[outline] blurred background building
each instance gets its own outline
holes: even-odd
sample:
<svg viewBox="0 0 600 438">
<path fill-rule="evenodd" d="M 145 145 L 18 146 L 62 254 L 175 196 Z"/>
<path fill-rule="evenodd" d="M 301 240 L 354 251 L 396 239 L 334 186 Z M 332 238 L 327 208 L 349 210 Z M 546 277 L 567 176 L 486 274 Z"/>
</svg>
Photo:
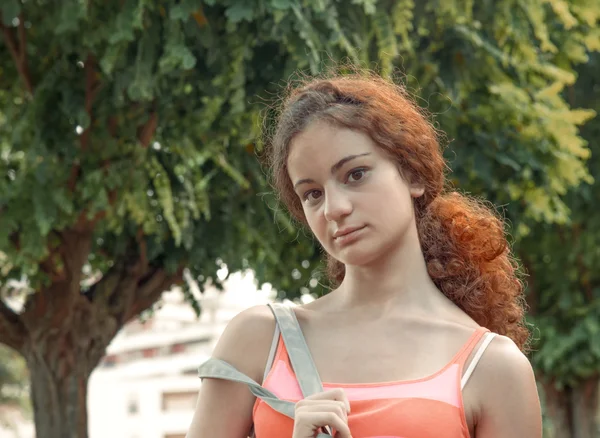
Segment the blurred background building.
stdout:
<svg viewBox="0 0 600 438">
<path fill-rule="evenodd" d="M 0 406 L 0 438 L 31 438 L 35 437 L 35 429 L 32 422 L 23 411 L 23 410 L 13 406 Z"/>
<path fill-rule="evenodd" d="M 199 319 L 189 304 L 185 302 L 182 290 L 176 289 L 165 294 L 160 306 L 148 320 L 136 320 L 127 325 L 112 342 L 103 361 L 91 376 L 88 396 L 89 438 L 184 438 L 190 423 L 201 383 L 197 376 L 197 367 L 209 357 L 216 342 L 226 325 L 236 314 L 253 305 L 267 303 L 271 297 L 269 287 L 258 291 L 254 285 L 252 276 L 235 273 L 228 279 L 224 292 L 209 287 L 200 298 L 202 312 Z"/>
<path fill-rule="evenodd" d="M 197 367 L 209 357 L 216 342 L 226 325 L 236 314 L 253 305 L 267 303 L 271 297 L 269 287 L 257 291 L 252 276 L 235 273 L 227 282 L 224 292 L 209 287 L 200 298 L 202 312 L 199 319 L 189 304 L 185 302 L 182 290 L 176 289 L 165 294 L 160 308 L 147 320 L 136 320 L 127 325 L 112 342 L 103 361 L 91 376 L 88 396 L 89 438 L 184 438 L 191 421 L 201 383 L 197 376 Z"/>
</svg>

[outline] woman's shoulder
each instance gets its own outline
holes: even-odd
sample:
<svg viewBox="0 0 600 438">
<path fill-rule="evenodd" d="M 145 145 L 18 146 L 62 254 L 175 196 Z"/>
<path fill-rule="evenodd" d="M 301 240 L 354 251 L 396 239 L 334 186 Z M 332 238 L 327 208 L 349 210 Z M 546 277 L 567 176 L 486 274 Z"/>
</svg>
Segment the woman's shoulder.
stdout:
<svg viewBox="0 0 600 438">
<path fill-rule="evenodd" d="M 248 328 L 254 334 L 259 334 L 263 331 L 270 331 L 272 335 L 275 325 L 275 319 L 273 314 L 268 305 L 256 305 L 246 309 L 234 316 L 228 324 L 228 328 L 233 330 L 238 329 L 243 329 L 245 332 Z"/>
<path fill-rule="evenodd" d="M 267 305 L 257 305 L 240 312 L 228 323 L 213 352 L 212 357 L 228 362 L 240 371 L 259 382 L 262 378 L 275 330 L 275 318 Z"/>
<path fill-rule="evenodd" d="M 512 339 L 506 336 L 496 334 L 478 363 L 473 379 L 478 393 L 481 394 L 480 401 L 483 407 L 489 410 L 501 409 L 503 406 L 523 403 L 527 398 L 519 391 L 515 391 L 515 388 L 530 389 L 529 396 L 535 398 L 537 397 L 534 372 L 531 364 L 528 358 L 519 348 Z M 490 394 L 496 394 L 492 398 Z"/>
<path fill-rule="evenodd" d="M 528 430 L 527 436 L 537 436 L 541 417 L 540 404 L 533 368 L 528 358 L 510 338 L 500 335 L 496 335 L 481 358 L 473 376 L 474 384 L 477 394 L 479 408 L 478 417 L 478 427 L 488 430 L 506 431 L 506 435 L 523 435 L 522 431 Z M 535 430 L 535 434 L 529 433 Z"/>
<path fill-rule="evenodd" d="M 480 362 L 480 374 L 492 375 L 496 376 L 501 375 L 508 377 L 532 377 L 533 373 L 532 367 L 527 357 L 519 348 L 512 339 L 506 336 L 495 334 Z"/>
</svg>

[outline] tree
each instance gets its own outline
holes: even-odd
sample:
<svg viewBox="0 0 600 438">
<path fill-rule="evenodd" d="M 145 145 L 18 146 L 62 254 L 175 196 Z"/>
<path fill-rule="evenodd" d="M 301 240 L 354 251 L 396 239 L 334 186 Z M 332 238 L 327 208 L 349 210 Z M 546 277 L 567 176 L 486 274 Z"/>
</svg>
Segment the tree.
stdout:
<svg viewBox="0 0 600 438">
<path fill-rule="evenodd" d="M 593 113 L 569 108 L 559 91 L 576 80 L 571 68 L 598 40 L 591 30 L 598 19 L 593 6 L 568 4 L 561 0 L 524 2 L 515 6 L 511 0 L 490 2 L 358 0 L 343 4 L 329 0 L 257 0 L 65 1 L 51 10 L 44 0 L 8 0 L 1 4 L 3 43 L 0 47 L 0 217 L 1 282 L 26 279 L 29 287 L 24 309 L 17 314 L 0 300 L 0 341 L 23 354 L 31 375 L 31 392 L 38 438 L 87 436 L 86 394 L 88 377 L 119 328 L 154 303 L 165 289 L 182 281 L 185 268 L 201 282 L 213 278 L 223 262 L 231 271 L 252 267 L 260 280 L 273 282 L 281 296 L 296 297 L 318 273 L 319 247 L 305 234 L 296 232 L 272 195 L 256 155 L 261 149 L 258 121 L 264 100 L 271 101 L 282 81 L 298 68 L 314 74 L 324 66 L 326 56 L 375 66 L 386 76 L 397 66 L 404 67 L 406 83 L 419 94 L 452 140 L 454 178 L 469 190 L 501 203 L 511 202 L 508 212 L 523 234 L 534 222 L 566 222 L 565 192 L 591 179 L 585 165 L 589 152 L 577 130 Z M 560 44 L 548 35 L 562 28 Z"/>
<path fill-rule="evenodd" d="M 530 291 L 529 297 L 532 319 L 539 331 L 539 340 L 533 360 L 544 386 L 549 414 L 554 420 L 557 437 L 596 437 L 600 428 L 597 417 L 600 380 L 600 275 L 598 268 L 600 264 L 600 218 L 596 207 L 600 201 L 600 147 L 598 140 L 600 133 L 600 120 L 596 118 L 582 129 L 582 134 L 589 142 L 592 152 L 589 167 L 595 183 L 583 185 L 569 192 L 565 199 L 570 212 L 568 221 L 563 224 L 548 224 L 532 228 L 532 232 L 521 242 L 520 249 L 521 257 L 530 275 L 529 281 Z M 579 78 L 576 84 L 567 91 L 567 97 L 575 107 L 593 108 L 600 112 L 600 92 L 597 79 L 597 72 L 600 67 L 600 58 L 596 54 L 590 61 L 578 69 Z"/>
</svg>

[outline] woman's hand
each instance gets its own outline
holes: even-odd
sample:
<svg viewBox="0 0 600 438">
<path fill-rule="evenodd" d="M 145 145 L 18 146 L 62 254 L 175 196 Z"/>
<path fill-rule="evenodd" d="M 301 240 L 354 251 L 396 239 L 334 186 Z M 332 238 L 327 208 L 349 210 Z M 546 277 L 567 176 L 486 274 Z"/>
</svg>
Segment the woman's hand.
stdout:
<svg viewBox="0 0 600 438">
<path fill-rule="evenodd" d="M 351 438 L 350 431 L 348 425 L 348 414 L 350 411 L 350 404 L 342 388 L 333 390 L 325 391 L 308 397 L 298 402 L 295 408 L 295 418 L 293 434 L 292 438 L 314 438 L 319 431 L 326 426 L 335 429 L 337 438 Z"/>
</svg>

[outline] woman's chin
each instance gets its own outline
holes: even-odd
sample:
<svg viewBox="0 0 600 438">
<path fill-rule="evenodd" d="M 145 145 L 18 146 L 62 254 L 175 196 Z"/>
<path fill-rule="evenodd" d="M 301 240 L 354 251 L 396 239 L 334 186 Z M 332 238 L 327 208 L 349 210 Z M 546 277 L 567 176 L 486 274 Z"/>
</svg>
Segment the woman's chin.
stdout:
<svg viewBox="0 0 600 438">
<path fill-rule="evenodd" d="M 383 251 L 378 251 L 373 248 L 348 248 L 347 250 L 338 252 L 334 257 L 339 260 L 347 266 L 364 267 L 370 266 L 377 263 L 375 262 L 383 256 Z"/>
</svg>

